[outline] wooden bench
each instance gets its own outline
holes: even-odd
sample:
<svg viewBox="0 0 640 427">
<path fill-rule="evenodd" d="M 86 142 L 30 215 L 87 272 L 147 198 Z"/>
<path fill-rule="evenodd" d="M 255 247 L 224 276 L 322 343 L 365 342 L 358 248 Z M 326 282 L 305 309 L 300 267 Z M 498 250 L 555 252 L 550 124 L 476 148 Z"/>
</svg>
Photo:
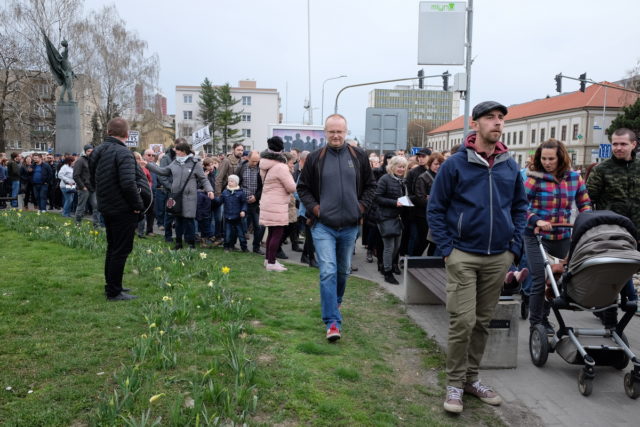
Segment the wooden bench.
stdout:
<svg viewBox="0 0 640 427">
<path fill-rule="evenodd" d="M 519 304 L 511 296 L 501 297 L 489 326 L 489 336 L 486 347 L 492 351 L 485 351 L 481 364 L 481 368 L 517 368 L 518 329 Z M 439 257 L 404 257 L 403 283 L 404 287 L 404 303 L 409 304 L 419 304 L 442 305 L 446 304 L 447 292 L 446 293 L 447 276 L 443 259 Z"/>
<path fill-rule="evenodd" d="M 404 302 L 408 304 L 446 304 L 446 284 L 447 280 L 444 262 L 442 257 L 412 257 L 408 256 L 404 258 L 404 270 L 403 274 L 404 292 Z"/>
</svg>

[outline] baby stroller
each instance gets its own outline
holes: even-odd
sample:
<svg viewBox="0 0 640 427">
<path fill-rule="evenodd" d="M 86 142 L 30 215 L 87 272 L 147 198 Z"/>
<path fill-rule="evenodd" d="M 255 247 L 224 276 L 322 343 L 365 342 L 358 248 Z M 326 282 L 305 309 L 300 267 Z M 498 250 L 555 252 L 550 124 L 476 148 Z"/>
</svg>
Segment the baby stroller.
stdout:
<svg viewBox="0 0 640 427">
<path fill-rule="evenodd" d="M 628 280 L 640 269 L 640 254 L 637 250 L 635 225 L 627 218 L 610 211 L 597 211 L 580 213 L 575 221 L 567 266 L 556 284 L 548 257 L 545 262 L 545 269 L 554 297 L 550 302 L 558 324 L 558 330 L 550 337 L 543 325 L 536 325 L 531 331 L 529 341 L 530 356 L 534 365 L 541 367 L 545 364 L 550 352 L 556 352 L 568 363 L 583 366 L 578 375 L 579 392 L 585 396 L 591 395 L 595 373 L 594 366 L 611 366 L 622 371 L 632 361 L 633 369 L 624 376 L 625 393 L 634 400 L 640 396 L 640 361 L 630 349 L 624 330 L 636 312 L 636 302 L 623 298 L 618 303 L 618 296 Z M 625 313 L 614 326 L 597 329 L 575 328 L 566 325 L 560 310 L 601 312 L 618 306 Z M 537 235 L 540 250 L 544 252 L 540 235 Z"/>
</svg>

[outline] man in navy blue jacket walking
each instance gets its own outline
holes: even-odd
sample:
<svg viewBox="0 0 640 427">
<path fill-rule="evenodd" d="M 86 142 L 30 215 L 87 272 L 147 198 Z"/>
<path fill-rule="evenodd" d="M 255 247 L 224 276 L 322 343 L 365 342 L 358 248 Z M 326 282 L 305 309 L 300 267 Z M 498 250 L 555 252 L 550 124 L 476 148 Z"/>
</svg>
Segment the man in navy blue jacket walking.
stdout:
<svg viewBox="0 0 640 427">
<path fill-rule="evenodd" d="M 447 395 L 444 405 L 445 410 L 456 413 L 463 412 L 462 393 L 474 395 L 486 403 L 496 405 L 501 404 L 501 397 L 490 388 L 480 382 L 478 372 L 488 336 L 488 326 L 498 302 L 505 274 L 511 264 L 520 257 L 522 250 L 522 234 L 526 221 L 527 200 L 518 166 L 500 139 L 508 109 L 497 102 L 487 101 L 474 106 L 471 124 L 474 131 L 465 138 L 464 146 L 441 166 L 431 191 L 428 209 L 428 220 L 435 243 L 444 257 L 447 273 L 447 310 L 449 314 L 449 333 L 446 365 L 447 379 Z"/>
</svg>

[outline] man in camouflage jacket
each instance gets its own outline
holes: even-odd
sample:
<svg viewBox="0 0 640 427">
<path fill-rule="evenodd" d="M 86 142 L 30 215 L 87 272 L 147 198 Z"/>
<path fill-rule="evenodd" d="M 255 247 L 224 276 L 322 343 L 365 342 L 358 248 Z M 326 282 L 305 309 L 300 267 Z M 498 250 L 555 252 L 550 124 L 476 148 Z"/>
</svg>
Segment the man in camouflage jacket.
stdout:
<svg viewBox="0 0 640 427">
<path fill-rule="evenodd" d="M 611 137 L 613 155 L 595 168 L 589 176 L 587 182 L 587 190 L 596 210 L 610 210 L 627 217 L 633 222 L 636 228 L 640 227 L 640 160 L 636 159 L 635 151 L 637 144 L 635 133 L 626 127 L 615 130 Z M 617 319 L 617 308 L 612 308 L 604 312 L 601 319 L 606 328 L 616 327 Z M 621 293 L 622 296 L 627 298 L 631 301 L 637 301 L 638 297 L 633 284 L 633 280 L 631 278 Z"/>
</svg>

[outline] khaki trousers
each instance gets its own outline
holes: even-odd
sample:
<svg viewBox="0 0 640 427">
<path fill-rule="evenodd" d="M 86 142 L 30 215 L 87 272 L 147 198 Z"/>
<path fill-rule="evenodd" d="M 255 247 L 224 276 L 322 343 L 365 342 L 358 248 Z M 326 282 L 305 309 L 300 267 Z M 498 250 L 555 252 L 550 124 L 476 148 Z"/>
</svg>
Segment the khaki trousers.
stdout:
<svg viewBox="0 0 640 427">
<path fill-rule="evenodd" d="M 449 324 L 448 347 L 446 361 L 447 385 L 463 388 L 464 382 L 474 383 L 478 378 L 478 371 L 488 337 L 488 326 L 497 305 L 507 270 L 514 260 L 514 255 L 509 251 L 496 255 L 486 255 L 474 254 L 454 249 L 448 258 L 446 263 L 447 279 L 447 300 L 446 307 L 449 314 Z"/>
</svg>

